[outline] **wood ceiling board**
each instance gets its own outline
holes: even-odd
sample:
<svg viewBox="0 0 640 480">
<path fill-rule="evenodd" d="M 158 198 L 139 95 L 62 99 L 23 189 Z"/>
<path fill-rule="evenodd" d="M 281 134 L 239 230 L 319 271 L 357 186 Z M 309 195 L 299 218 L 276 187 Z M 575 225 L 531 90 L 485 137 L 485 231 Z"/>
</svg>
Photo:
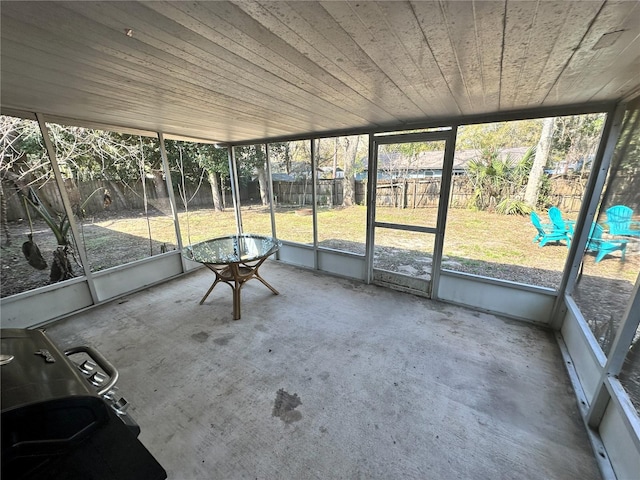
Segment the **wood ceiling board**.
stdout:
<svg viewBox="0 0 640 480">
<path fill-rule="evenodd" d="M 444 19 L 443 25 L 446 29 L 446 39 L 451 45 L 459 77 L 464 89 L 466 101 L 468 108 L 463 110 L 463 114 L 479 110 L 496 110 L 499 105 L 500 70 L 502 35 L 504 16 L 504 8 L 502 3 L 490 2 L 446 2 L 441 4 L 442 15 Z M 476 19 L 481 16 L 487 21 L 482 25 Z M 486 49 L 484 43 L 486 39 Z"/>
<path fill-rule="evenodd" d="M 528 42 L 530 46 L 527 50 L 526 60 L 519 72 L 516 94 L 512 105 L 519 108 L 529 105 L 542 104 L 554 82 L 562 72 L 579 46 L 591 23 L 596 17 L 603 2 L 592 1 L 588 2 L 551 2 L 543 1 L 538 3 L 538 7 L 531 28 L 528 33 Z"/>
<path fill-rule="evenodd" d="M 158 67 L 157 65 L 146 60 L 141 61 L 142 69 L 155 69 L 161 77 L 156 80 L 156 84 L 160 84 L 160 78 L 162 78 L 166 83 L 167 75 L 162 76 L 163 72 L 166 74 L 167 70 L 171 66 L 166 66 L 166 68 Z M 302 127 L 308 127 L 307 123 L 310 118 L 319 117 L 319 113 L 315 112 L 304 114 L 299 113 L 299 110 L 293 110 L 285 113 L 292 116 L 296 111 L 301 117 L 292 121 L 303 122 L 296 124 Z M 181 88 L 179 83 L 175 83 L 175 90 L 183 95 L 187 93 L 188 82 L 193 78 L 201 78 L 197 75 L 189 75 L 178 70 L 178 73 L 182 76 L 181 80 L 185 80 Z M 315 129 L 321 128 L 323 130 L 336 128 L 340 123 L 335 117 L 328 114 L 324 119 L 327 124 L 319 126 L 315 125 Z M 254 103 L 263 103 L 270 109 L 263 115 L 263 118 L 273 118 L 276 109 L 269 103 L 264 103 L 264 97 L 259 97 L 259 99 L 254 99 Z M 246 108 L 254 118 L 254 123 L 261 113 L 249 103 Z M 195 104 L 201 104 L 203 100 L 207 98 L 206 92 L 195 92 L 198 98 Z M 125 64 L 135 57 L 126 54 L 122 60 Z M 118 84 L 114 84 L 114 89 L 119 90 L 122 88 L 122 82 Z M 59 24 L 67 15 L 63 15 L 63 17 L 56 19 L 60 21 L 51 24 Z M 84 67 L 78 66 L 76 70 L 82 71 Z M 106 59 L 105 68 L 111 63 Z M 131 39 L 126 38 L 123 32 L 122 36 L 126 41 Z M 136 55 L 138 52 L 132 51 L 132 55 Z M 116 49 L 110 49 L 109 52 L 114 52 Z M 72 44 L 71 51 L 73 52 L 74 48 Z M 120 51 L 116 53 L 122 55 Z M 134 95 L 133 99 L 137 99 Z M 238 103 L 238 100 L 233 101 Z M 316 105 L 319 111 L 319 106 Z M 335 114 L 335 111 L 330 112 Z M 283 104 L 279 104 L 281 107 Z M 109 42 L 104 43 L 109 44 Z"/>
<path fill-rule="evenodd" d="M 600 89 L 594 80 L 598 77 L 616 75 L 611 68 L 612 63 L 617 61 L 619 55 L 640 32 L 640 6 L 639 2 L 611 1 L 604 4 L 579 47 L 547 96 L 551 101 L 567 103 L 588 99 Z M 616 31 L 622 29 L 628 29 L 613 46 L 595 50 L 593 48 L 604 34 Z M 634 78 L 640 78 L 640 72 L 636 72 Z M 590 94 L 585 94 L 585 89 L 592 89 Z M 621 57 L 621 63 L 625 62 L 627 58 Z"/>
<path fill-rule="evenodd" d="M 165 15 L 170 15 L 177 28 L 183 28 L 181 35 L 189 35 L 191 43 L 213 55 L 222 62 L 224 68 L 220 68 L 222 74 L 230 72 L 230 79 L 240 81 L 246 78 L 256 78 L 255 85 L 262 88 L 266 85 L 280 85 L 272 88 L 274 92 L 299 95 L 306 92 L 289 82 L 283 82 L 282 78 L 256 66 L 246 59 L 230 50 L 234 45 L 224 36 L 219 34 L 201 22 L 200 18 L 194 18 L 177 9 L 176 5 L 158 3 L 151 6 Z M 220 45 L 220 43 L 229 43 L 229 48 Z M 173 30 L 169 32 L 170 36 L 174 34 Z M 247 50 L 242 47 L 242 51 Z M 287 73 L 282 71 L 282 75 Z M 291 88 L 286 89 L 287 85 Z"/>
<path fill-rule="evenodd" d="M 449 112 L 451 102 L 440 94 L 434 86 L 438 81 L 437 76 L 433 77 L 435 82 L 431 82 L 429 73 L 434 72 L 439 73 L 432 54 L 427 44 L 411 4 L 407 2 L 390 3 L 386 2 L 372 3 L 349 2 L 355 17 L 361 21 L 366 28 L 368 38 L 362 34 L 362 42 L 366 41 L 367 53 L 379 63 L 386 73 L 399 88 L 405 92 L 407 98 L 415 107 L 404 114 L 403 118 L 409 121 L 422 116 L 427 118 L 440 116 Z M 447 92 L 445 82 L 440 78 L 440 85 Z"/>
<path fill-rule="evenodd" d="M 475 39 L 475 48 L 479 57 L 480 79 L 482 87 L 482 102 L 478 105 L 484 111 L 498 111 L 500 103 L 500 93 L 502 62 L 502 49 L 505 8 L 503 2 L 473 1 L 473 8 Z M 478 104 L 479 100 L 474 102 Z"/>
<path fill-rule="evenodd" d="M 390 25 L 390 29 L 404 47 L 403 51 L 408 61 L 412 62 L 413 67 L 409 74 L 412 85 L 428 103 L 420 107 L 427 110 L 429 116 L 438 117 L 450 114 L 455 107 L 456 103 L 438 66 L 412 3 L 384 3 L 379 6 L 382 15 Z M 433 5 L 432 8 L 438 8 L 437 4 L 422 2 L 426 5 Z M 371 28 L 375 31 L 375 23 Z"/>
<path fill-rule="evenodd" d="M 429 109 L 430 98 L 423 96 L 423 92 L 415 87 L 424 82 L 422 74 L 407 53 L 407 48 L 397 36 L 394 29 L 389 25 L 382 10 L 376 2 L 322 2 L 322 5 L 333 18 L 343 29 L 348 30 L 353 39 L 358 45 L 376 64 L 406 96 L 410 103 L 404 111 L 398 113 L 398 117 L 404 120 L 410 120 L 420 116 L 427 117 L 431 116 Z"/>
<path fill-rule="evenodd" d="M 358 103 L 350 96 L 342 92 L 344 85 L 305 57 L 236 7 L 226 2 L 207 2 L 195 5 L 185 2 L 174 4 L 175 7 L 195 18 L 205 17 L 211 24 L 210 30 L 218 33 L 216 43 L 242 57 L 261 69 L 276 76 L 283 85 L 291 84 L 300 88 L 311 98 L 327 101 L 335 108 L 334 113 L 343 118 L 354 116 L 350 111 L 358 109 Z M 152 8 L 166 6 L 160 3 L 152 3 Z"/>
<path fill-rule="evenodd" d="M 622 50 L 615 54 L 613 54 L 609 57 L 610 61 L 599 68 L 599 73 L 591 77 L 589 83 L 582 79 L 578 82 L 578 86 L 584 95 L 590 95 L 590 100 L 596 100 L 613 96 L 624 96 L 628 88 L 624 88 L 623 86 L 631 87 L 633 81 L 635 83 L 640 76 L 640 34 L 637 33 L 633 39 L 632 36 L 635 32 L 625 32 L 616 43 L 615 47 Z M 594 70 L 598 69 L 598 64 L 594 64 Z M 604 57 L 599 58 L 604 62 Z M 631 39 L 630 43 L 627 42 Z"/>
<path fill-rule="evenodd" d="M 125 118 L 132 114 L 132 110 L 139 114 L 152 116 L 170 112 L 170 118 L 175 117 L 174 122 L 183 119 L 188 123 L 205 125 L 214 132 L 226 128 L 227 122 L 221 121 L 218 115 L 222 114 L 226 117 L 233 117 L 237 126 L 235 130 L 239 133 L 243 131 L 242 126 L 253 123 L 260 119 L 259 115 L 263 115 L 262 121 L 279 131 L 288 131 L 292 128 L 291 119 L 284 115 L 285 123 L 280 124 L 273 112 L 255 108 L 250 116 L 243 111 L 222 105 L 196 104 L 184 101 L 178 96 L 160 93 L 149 96 L 148 90 L 136 83 L 129 86 L 126 93 L 110 93 L 106 96 L 102 81 L 108 78 L 108 73 L 91 75 L 90 70 L 85 70 L 82 79 L 77 82 L 66 73 L 64 58 L 56 63 L 57 69 L 42 69 L 37 63 L 24 66 L 20 58 L 13 59 L 5 57 L 5 61 L 10 60 L 11 68 L 3 68 L 3 90 L 10 89 L 12 84 L 24 88 L 24 83 L 12 82 L 12 68 L 16 68 L 23 72 L 27 70 L 31 71 L 31 78 L 41 80 L 34 88 L 40 88 L 43 92 L 56 90 L 56 99 L 64 98 L 66 107 L 78 103 L 82 104 L 84 113 L 89 115 L 88 100 L 99 109 L 94 111 L 106 111 L 125 107 L 127 114 Z M 137 100 L 144 102 L 132 104 L 130 95 L 135 95 Z M 37 61 L 38 55 L 31 53 L 30 58 Z M 245 129 L 243 133 L 248 134 L 253 129 Z"/>
<path fill-rule="evenodd" d="M 428 70 L 430 78 L 438 80 L 438 84 L 432 80 L 438 95 L 445 99 L 444 101 L 448 116 L 462 115 L 468 109 L 469 103 L 466 89 L 456 61 L 454 48 L 449 38 L 442 9 L 438 2 L 430 1 L 423 2 L 417 1 L 411 3 L 412 7 L 424 36 L 430 55 L 424 50 L 424 58 L 428 60 Z M 433 62 L 429 61 L 429 56 L 433 57 Z M 444 83 L 439 83 L 441 77 Z"/>
<path fill-rule="evenodd" d="M 126 126 L 127 117 L 124 114 L 124 110 L 119 111 L 107 112 L 102 111 L 98 108 L 95 109 L 96 115 L 92 114 L 94 105 L 87 103 L 86 115 L 82 119 L 86 121 L 95 121 L 99 123 L 106 124 Z M 38 83 L 30 83 L 26 86 L 29 87 L 29 92 L 24 91 L 20 92 L 16 95 L 17 102 L 44 102 L 51 99 L 41 90 L 33 89 L 30 87 L 37 87 Z M 49 102 L 58 116 L 63 116 L 70 113 L 74 116 L 68 118 L 76 118 L 77 111 L 68 109 L 65 97 L 61 95 L 52 101 Z M 152 121 L 147 121 L 141 120 L 139 124 L 138 128 L 142 130 L 157 130 L 158 124 Z M 49 113 L 41 109 L 37 111 L 49 118 Z M 21 97 L 27 96 L 26 100 Z"/>
<path fill-rule="evenodd" d="M 504 45 L 502 61 L 500 103 L 500 109 L 516 109 L 516 99 L 519 93 L 518 88 L 519 82 L 522 77 L 530 50 L 536 47 L 529 43 L 538 8 L 538 1 L 534 2 L 508 2 L 507 6 L 504 33 Z"/>
<path fill-rule="evenodd" d="M 249 142 L 274 135 L 280 138 L 358 131 L 405 128 L 464 117 L 469 119 L 516 115 L 530 108 L 584 105 L 594 101 L 612 102 L 640 91 L 636 57 L 628 52 L 638 47 L 628 36 L 638 35 L 638 2 L 607 1 L 592 25 L 588 15 L 603 2 L 434 1 L 358 2 L 264 2 L 242 0 L 237 2 L 2 2 L 3 65 L 2 106 L 47 113 L 92 122 L 142 128 L 151 125 L 169 135 L 196 136 L 231 142 Z M 627 29 L 614 44 L 591 51 L 602 35 L 622 26 Z M 34 70 L 47 79 L 49 67 L 56 82 L 28 78 Z M 22 44 L 50 54 L 33 55 L 15 45 Z M 86 97 L 100 88 L 104 90 L 99 100 Z M 36 86 L 49 89 L 44 94 L 25 91 Z M 124 28 L 134 28 L 133 37 L 126 37 Z"/>
<path fill-rule="evenodd" d="M 322 48 L 334 52 L 332 56 L 344 71 L 348 72 L 347 81 L 373 104 L 379 104 L 396 119 L 398 113 L 413 108 L 413 104 L 407 97 L 379 67 L 372 59 L 331 16 L 321 4 L 306 2 L 291 2 L 292 7 L 305 17 L 308 23 L 315 22 L 320 28 L 318 32 L 323 36 L 319 44 Z M 304 30 L 299 30 L 300 34 L 304 34 Z"/>
<path fill-rule="evenodd" d="M 617 56 L 615 61 L 599 75 L 594 78 L 593 85 L 601 86 L 599 89 L 586 87 L 585 91 L 590 93 L 594 92 L 590 99 L 595 100 L 612 96 L 620 97 L 623 96 L 632 89 L 637 80 L 640 75 L 640 36 L 636 36 L 633 42 L 622 52 Z M 615 77 L 607 73 L 611 71 L 616 71 Z"/>
<path fill-rule="evenodd" d="M 72 61 L 66 57 L 24 46 L 16 45 L 15 57 L 11 50 L 13 40 L 2 40 L 8 47 L 8 52 L 3 57 L 5 64 L 2 72 L 6 75 L 15 70 L 22 72 L 29 71 L 31 77 L 44 78 L 48 80 L 57 79 L 60 86 L 71 87 L 77 86 L 82 92 L 85 82 L 89 88 L 85 90 L 106 98 L 113 98 L 131 102 L 131 93 L 137 101 L 144 100 L 145 104 L 151 107 L 165 105 L 169 99 L 172 105 L 193 108 L 193 101 L 200 99 L 195 113 L 206 113 L 206 108 L 213 107 L 226 108 L 221 104 L 204 104 L 204 95 L 200 97 L 196 95 L 189 96 L 177 89 L 165 89 L 163 84 L 153 83 L 153 76 L 130 78 L 125 78 L 113 72 L 113 69 L 101 68 L 95 65 L 83 65 L 81 77 L 73 72 L 78 70 L 78 57 Z M 120 82 L 123 87 L 126 81 L 127 90 L 109 87 Z M 52 60 L 53 67 L 40 67 L 48 60 Z M 47 72 L 51 72 L 52 78 Z"/>
<path fill-rule="evenodd" d="M 71 118 L 77 118 L 77 110 L 70 108 L 69 97 L 80 98 L 84 103 L 83 119 L 97 123 L 125 126 L 130 126 L 134 120 L 139 120 L 137 128 L 146 130 L 165 131 L 176 133 L 189 132 L 181 123 L 182 118 L 190 128 L 207 131 L 207 138 L 216 138 L 211 135 L 212 130 L 202 117 L 197 123 L 190 120 L 189 111 L 182 112 L 182 115 L 176 115 L 171 118 L 175 124 L 166 121 L 161 123 L 154 120 L 159 117 L 158 112 L 162 113 L 160 109 L 149 110 L 156 115 L 138 111 L 131 112 L 128 102 L 112 101 L 109 109 L 105 110 L 103 101 L 94 95 L 63 86 L 59 87 L 59 95 L 52 99 L 44 90 L 50 85 L 44 81 L 33 80 L 25 85 L 28 91 L 27 98 L 22 99 L 19 92 L 16 97 L 16 101 L 47 103 L 51 111 L 39 109 L 38 111 L 46 115 L 51 114 Z M 6 81 L 10 88 L 13 84 L 9 77 Z"/>
<path fill-rule="evenodd" d="M 61 43 L 57 42 L 49 47 L 50 42 L 45 41 L 49 32 L 40 30 L 43 36 L 40 41 L 29 42 L 45 50 L 46 54 L 57 56 L 58 54 L 66 56 L 70 64 L 76 62 L 74 75 L 79 76 L 85 69 L 89 69 L 93 66 L 107 70 L 117 71 L 119 75 L 123 76 L 123 83 L 129 81 L 144 82 L 150 78 L 155 89 L 159 76 L 164 70 L 154 65 L 137 70 L 138 66 L 126 60 L 97 51 L 84 49 L 76 43 L 70 42 Z M 19 37 L 20 33 L 19 27 L 13 32 L 9 31 L 12 27 L 16 28 L 14 24 L 3 27 L 3 34 L 9 33 L 6 37 L 8 42 Z M 175 82 L 175 93 L 181 93 L 180 85 L 187 86 L 185 82 Z M 33 32 L 37 30 L 33 27 L 27 30 L 29 37 L 33 37 Z M 206 90 L 196 91 L 197 98 L 202 99 L 202 95 Z M 186 75 L 178 80 L 188 80 L 190 76 Z M 115 89 L 124 85 L 115 85 Z M 21 39 L 27 46 L 28 42 Z M 57 61 L 53 63 L 55 69 Z M 127 74 L 132 74 L 128 78 Z"/>
<path fill-rule="evenodd" d="M 251 64 L 244 62 L 246 69 L 240 69 L 209 52 L 217 50 L 228 57 L 233 55 L 205 38 L 166 18 L 142 6 L 132 3 L 127 5 L 127 19 L 134 32 L 134 38 L 144 45 L 154 48 L 156 52 L 162 52 L 171 55 L 168 59 L 175 68 L 164 66 L 172 73 L 191 72 L 190 78 L 210 79 L 209 87 L 225 92 L 232 92 L 233 98 L 243 101 L 249 101 L 271 107 L 281 109 L 288 104 L 294 106 L 288 113 L 292 115 L 305 116 L 323 114 L 329 121 L 335 121 L 337 107 L 329 102 L 309 101 L 307 93 L 298 88 L 289 88 L 292 84 L 284 83 L 280 80 L 277 86 L 266 80 L 262 71 L 260 76 L 250 71 Z M 97 11 L 92 9 L 93 3 L 79 2 L 72 5 L 82 5 L 80 11 L 109 28 L 118 29 L 118 3 L 104 5 Z M 347 115 L 346 120 L 350 122 L 359 121 L 364 123 L 364 118 L 357 118 L 348 111 L 343 109 L 342 115 Z M 163 65 L 165 58 L 158 58 L 152 64 Z M 173 40 L 170 44 L 163 39 L 169 38 Z M 282 90 L 283 85 L 287 90 L 286 95 Z M 144 20 L 136 15 L 147 16 Z"/>
<path fill-rule="evenodd" d="M 202 83 L 209 76 L 212 85 L 224 92 L 224 97 L 233 96 L 228 99 L 237 102 L 248 102 L 268 107 L 272 112 L 279 111 L 288 104 L 282 101 L 275 101 L 265 92 L 258 91 L 258 83 L 251 86 L 254 88 L 241 88 L 239 84 L 241 78 L 245 78 L 245 75 L 239 76 L 234 80 L 228 79 L 223 79 L 215 73 L 200 65 L 184 60 L 185 55 L 179 50 L 173 55 L 167 50 L 163 50 L 171 47 L 162 46 L 156 47 L 141 39 L 129 39 L 133 45 L 120 50 L 127 55 L 127 59 L 142 58 L 140 66 L 152 65 L 162 75 L 157 80 L 158 84 L 168 81 L 168 77 L 177 76 L 180 80 L 185 82 L 185 88 L 195 79 Z M 297 114 L 300 118 L 294 121 L 302 121 L 309 118 L 324 115 L 327 122 L 336 122 L 336 107 L 330 103 L 315 102 L 315 104 L 308 104 L 307 111 L 303 111 L 305 104 L 300 97 L 296 102 L 296 108 L 283 113 L 290 115 Z M 365 120 L 355 117 L 344 109 L 341 117 L 347 115 L 346 121 L 351 122 Z M 205 99 L 218 91 L 209 89 L 209 93 L 199 92 L 199 96 Z M 106 6 L 96 13 L 104 14 L 109 12 L 110 7 Z M 143 51 L 146 55 L 141 58 L 137 51 Z M 279 92 L 278 98 L 286 98 Z M 250 105 L 247 105 L 246 109 L 250 111 Z M 138 36 L 143 36 L 139 31 Z M 99 17 L 104 20 L 105 16 Z M 123 33 L 122 37 L 126 38 Z"/>
<path fill-rule="evenodd" d="M 78 104 L 82 105 L 82 118 L 99 122 L 100 116 L 107 115 L 111 118 L 120 116 L 120 120 L 113 123 L 121 125 L 129 119 L 144 118 L 145 128 L 148 128 L 147 120 L 167 116 L 170 120 L 163 123 L 151 122 L 157 130 L 188 135 L 187 125 L 197 128 L 201 127 L 208 132 L 207 138 L 221 139 L 216 131 L 233 131 L 235 135 L 243 136 L 254 132 L 256 127 L 246 128 L 250 117 L 244 118 L 247 114 L 237 111 L 228 111 L 226 116 L 237 120 L 231 129 L 229 122 L 221 121 L 215 112 L 205 110 L 198 112 L 193 105 L 186 104 L 179 108 L 174 102 L 164 101 L 157 103 L 155 108 L 149 103 L 133 108 L 128 96 L 113 96 L 105 97 L 99 85 L 92 89 L 91 82 L 84 81 L 82 88 L 75 88 L 67 83 L 68 77 L 57 78 L 56 72 L 50 69 L 39 72 L 37 66 L 29 65 L 35 74 L 30 77 L 19 76 L 16 81 L 12 72 L 5 67 L 3 71 L 3 90 L 33 92 L 22 100 L 22 108 L 31 110 L 30 104 L 34 105 L 33 109 L 46 113 L 56 113 L 66 116 L 78 116 L 74 105 Z M 269 131 L 284 135 L 291 127 L 278 125 L 275 118 L 264 122 L 266 126 L 260 132 Z M 20 60 L 15 60 L 12 66 L 20 68 Z M 57 92 L 53 96 L 47 93 L 54 90 Z M 21 68 L 23 73 L 27 68 Z M 41 106 L 47 104 L 47 109 Z M 172 126 L 179 125 L 177 129 Z"/>
<path fill-rule="evenodd" d="M 294 46 L 305 56 L 344 84 L 345 92 L 350 96 L 360 97 L 366 102 L 364 108 L 371 114 L 383 110 L 378 121 L 396 121 L 395 111 L 402 108 L 402 102 L 407 102 L 406 97 L 357 46 L 341 27 L 337 26 L 320 5 L 310 2 L 270 2 L 263 5 L 253 2 L 249 2 L 238 5 L 245 11 L 289 44 Z M 279 9 L 286 4 L 286 18 L 280 19 Z"/>
</svg>

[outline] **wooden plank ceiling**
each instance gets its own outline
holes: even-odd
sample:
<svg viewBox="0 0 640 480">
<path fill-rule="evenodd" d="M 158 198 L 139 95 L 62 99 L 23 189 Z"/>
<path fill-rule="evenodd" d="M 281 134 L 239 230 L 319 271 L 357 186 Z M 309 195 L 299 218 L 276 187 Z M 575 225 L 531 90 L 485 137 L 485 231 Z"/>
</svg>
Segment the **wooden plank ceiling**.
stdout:
<svg viewBox="0 0 640 480">
<path fill-rule="evenodd" d="M 455 117 L 624 99 L 640 94 L 640 3 L 635 1 L 371 1 L 283 2 L 254 0 L 233 2 L 1 2 L 1 102 L 3 111 L 20 110 L 76 119 L 76 124 L 100 124 L 131 127 L 174 135 L 232 142 L 354 129 L 397 127 Z"/>
</svg>

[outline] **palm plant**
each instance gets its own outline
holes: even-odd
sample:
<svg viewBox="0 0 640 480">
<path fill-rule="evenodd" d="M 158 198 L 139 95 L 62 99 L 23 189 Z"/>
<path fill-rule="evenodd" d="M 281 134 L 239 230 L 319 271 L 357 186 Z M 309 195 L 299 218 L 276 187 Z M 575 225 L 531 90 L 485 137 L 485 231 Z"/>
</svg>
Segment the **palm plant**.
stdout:
<svg viewBox="0 0 640 480">
<path fill-rule="evenodd" d="M 68 257 L 69 249 L 73 246 L 69 238 L 70 221 L 67 213 L 61 214 L 56 212 L 52 214 L 47 207 L 38 197 L 34 189 L 28 186 L 28 193 L 19 190 L 26 204 L 30 206 L 45 222 L 55 236 L 58 247 L 53 253 L 53 260 L 50 273 L 50 281 L 54 283 L 74 277 L 73 270 Z M 98 188 L 89 195 L 79 208 L 82 213 L 87 203 L 103 188 Z"/>
<path fill-rule="evenodd" d="M 523 201 L 524 189 L 531 167 L 534 148 L 530 148 L 520 160 L 514 161 L 511 156 L 501 157 L 498 148 L 487 148 L 482 150 L 479 158 L 471 160 L 467 167 L 467 174 L 473 186 L 474 191 L 470 207 L 479 210 L 493 210 L 505 214 L 528 214 L 532 209 Z"/>
</svg>

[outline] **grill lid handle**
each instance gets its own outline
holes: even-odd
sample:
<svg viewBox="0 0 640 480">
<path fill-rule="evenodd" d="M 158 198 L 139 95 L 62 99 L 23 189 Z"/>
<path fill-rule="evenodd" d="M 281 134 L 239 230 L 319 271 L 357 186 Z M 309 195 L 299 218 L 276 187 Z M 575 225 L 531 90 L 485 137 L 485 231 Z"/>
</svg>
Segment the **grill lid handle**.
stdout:
<svg viewBox="0 0 640 480">
<path fill-rule="evenodd" d="M 98 394 L 102 396 L 114 387 L 118 379 L 119 374 L 115 367 L 99 352 L 94 348 L 86 346 L 76 346 L 68 349 L 64 351 L 65 355 L 70 356 L 79 353 L 85 353 L 99 366 L 103 369 L 106 374 L 109 375 L 110 379 L 103 387 L 98 390 Z"/>
</svg>

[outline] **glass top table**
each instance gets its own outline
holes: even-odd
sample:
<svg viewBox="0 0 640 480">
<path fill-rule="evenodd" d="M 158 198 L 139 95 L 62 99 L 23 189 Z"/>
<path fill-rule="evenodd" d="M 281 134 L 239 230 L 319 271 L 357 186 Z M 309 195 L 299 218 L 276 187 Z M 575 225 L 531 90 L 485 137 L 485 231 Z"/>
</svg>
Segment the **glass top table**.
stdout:
<svg viewBox="0 0 640 480">
<path fill-rule="evenodd" d="M 228 284 L 233 289 L 233 320 L 241 319 L 240 291 L 244 283 L 253 278 L 258 279 L 275 294 L 280 293 L 268 283 L 259 275 L 258 270 L 264 261 L 281 247 L 281 242 L 271 237 L 249 234 L 241 235 L 231 235 L 204 241 L 184 248 L 182 253 L 185 258 L 203 264 L 213 272 L 217 277 L 200 302 L 202 305 L 215 286 L 220 282 Z"/>
</svg>

